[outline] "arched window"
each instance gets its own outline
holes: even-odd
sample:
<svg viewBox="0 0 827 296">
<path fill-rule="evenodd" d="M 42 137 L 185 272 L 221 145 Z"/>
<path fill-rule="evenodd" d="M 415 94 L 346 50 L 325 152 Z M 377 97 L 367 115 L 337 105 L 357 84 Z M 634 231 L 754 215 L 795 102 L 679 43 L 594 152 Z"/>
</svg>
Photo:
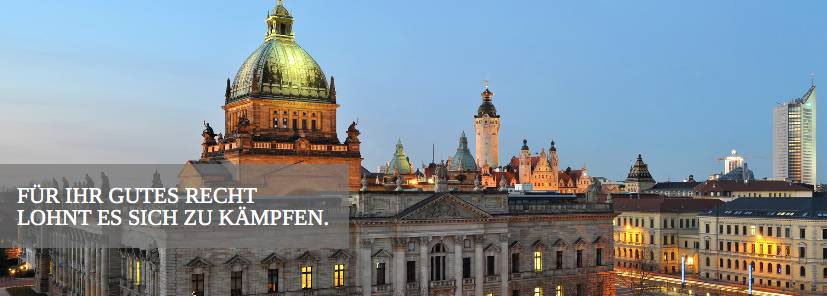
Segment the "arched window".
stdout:
<svg viewBox="0 0 827 296">
<path fill-rule="evenodd" d="M 806 271 L 805 267 L 801 266 L 800 269 L 800 275 L 801 277 L 805 277 L 806 275 Z"/>
</svg>

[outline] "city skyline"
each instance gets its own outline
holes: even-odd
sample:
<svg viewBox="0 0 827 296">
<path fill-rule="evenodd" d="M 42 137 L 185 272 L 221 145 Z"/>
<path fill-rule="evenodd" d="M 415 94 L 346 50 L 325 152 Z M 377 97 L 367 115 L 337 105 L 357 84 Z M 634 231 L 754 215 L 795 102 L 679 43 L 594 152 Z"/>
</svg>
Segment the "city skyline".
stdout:
<svg viewBox="0 0 827 296">
<path fill-rule="evenodd" d="M 563 168 L 587 165 L 592 175 L 622 180 L 638 153 L 642 153 L 656 180 L 678 180 L 692 173 L 699 179 L 721 170 L 717 159 L 732 149 L 742 152 L 758 178 L 771 176 L 771 112 L 776 103 L 801 95 L 809 84 L 809 74 L 823 72 L 827 60 L 815 54 L 827 45 L 813 40 L 810 55 L 798 54 L 798 47 L 771 46 L 803 32 L 824 34 L 810 29 L 825 21 L 802 17 L 803 21 L 781 18 L 771 25 L 752 27 L 760 16 L 773 15 L 772 6 L 725 2 L 722 11 L 708 11 L 712 3 L 685 5 L 634 2 L 648 13 L 678 6 L 686 15 L 674 12 L 650 16 L 657 21 L 677 17 L 676 22 L 656 29 L 634 20 L 615 29 L 587 24 L 560 29 L 571 18 L 563 14 L 590 9 L 583 20 L 607 19 L 602 26 L 622 17 L 611 12 L 612 3 L 589 6 L 556 1 L 548 7 L 551 15 L 546 42 L 529 36 L 541 22 L 518 16 L 539 17 L 539 13 L 486 1 L 477 7 L 453 3 L 439 6 L 439 11 L 398 12 L 398 4 L 357 2 L 352 4 L 290 1 L 291 11 L 302 21 L 296 26 L 297 38 L 329 74 L 336 77 L 341 107 L 338 114 L 339 132 L 352 120 L 359 119 L 366 168 L 373 170 L 391 158 L 396 140 L 401 139 L 415 166 L 431 161 L 431 145 L 436 145 L 437 161 L 453 155 L 460 132 L 473 132 L 473 120 L 484 78 L 489 80 L 502 121 L 499 158 L 501 164 L 519 153 L 522 138 L 526 138 L 533 154 L 554 139 L 560 150 Z M 152 5 L 131 3 L 133 9 L 100 4 L 87 12 L 61 3 L 42 11 L 18 2 L 21 13 L 10 21 L 32 25 L 25 31 L 0 33 L 12 46 L 0 50 L 11 70 L 3 74 L 4 103 L 19 111 L 0 120 L 16 128 L 10 135 L 28 147 L 0 144 L 6 162 L 178 162 L 198 156 L 197 140 L 201 119 L 220 124 L 224 78 L 233 77 L 238 61 L 250 53 L 263 36 L 261 17 L 271 3 L 252 4 L 217 12 L 222 5 L 208 0 L 205 5 L 171 4 L 169 13 L 149 17 L 145 12 L 126 16 L 111 29 L 91 28 L 98 20 L 112 18 L 117 10 L 139 11 Z M 23 34 L 47 27 L 19 20 L 37 12 L 64 21 L 66 35 Z M 507 24 L 476 23 L 464 24 L 459 21 L 498 7 Z M 383 38 L 350 33 L 348 26 L 336 26 L 329 17 L 348 10 L 343 21 L 364 32 L 403 32 Z M 452 26 L 417 22 L 421 19 L 453 20 Z M 155 42 L 155 48 L 142 45 L 117 33 Z M 705 15 L 712 24 L 690 24 L 692 16 Z M 171 21 L 178 5 L 188 7 L 181 20 Z M 73 131 L 46 138 L 40 136 L 62 127 Z M 813 13 L 821 3 L 811 2 L 799 14 Z M 43 45 L 62 41 L 71 45 L 62 49 Z M 626 29 L 639 29 L 620 37 L 608 36 Z M 203 14 L 218 17 L 213 21 L 198 23 Z M 160 110 L 167 111 L 154 122 L 145 122 Z M 688 34 L 685 40 L 670 39 L 674 33 Z M 618 46 L 606 53 L 593 47 Z M 143 135 L 152 135 L 156 141 L 141 141 Z M 768 66 L 777 71 L 753 73 Z M 773 52 L 769 62 L 758 58 Z M 766 32 L 778 40 L 761 39 Z M 507 33 L 516 30 L 528 31 L 523 34 Z M 95 16 L 87 21 L 79 21 L 84 16 Z M 423 38 L 439 41 L 418 43 Z M 705 41 L 716 46 L 697 46 Z M 177 23 L 165 32 L 160 28 Z M 38 81 L 50 81 L 45 88 Z M 50 122 L 36 118 L 46 115 Z M 514 43 L 533 46 L 508 46 Z"/>
</svg>

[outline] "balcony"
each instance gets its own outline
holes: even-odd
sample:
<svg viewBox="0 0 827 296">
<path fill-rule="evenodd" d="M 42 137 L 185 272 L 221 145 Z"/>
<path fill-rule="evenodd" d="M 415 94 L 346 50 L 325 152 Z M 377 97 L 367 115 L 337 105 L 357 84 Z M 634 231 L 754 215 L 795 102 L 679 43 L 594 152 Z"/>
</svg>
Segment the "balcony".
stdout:
<svg viewBox="0 0 827 296">
<path fill-rule="evenodd" d="M 406 282 L 405 289 L 408 291 L 415 290 L 413 291 L 418 291 L 419 289 L 419 283 L 417 282 L 408 282 L 407 284 Z"/>
<path fill-rule="evenodd" d="M 496 283 L 500 281 L 500 276 L 498 275 L 489 275 L 491 276 L 486 276 L 484 280 L 485 283 Z"/>
<path fill-rule="evenodd" d="M 384 284 L 380 285 L 376 285 L 372 286 L 372 292 L 377 293 L 384 293 L 391 292 L 392 290 L 392 286 L 389 284 Z"/>
<path fill-rule="evenodd" d="M 430 288 L 453 288 L 455 284 L 454 280 L 441 280 L 439 281 L 431 281 L 429 284 Z"/>
</svg>

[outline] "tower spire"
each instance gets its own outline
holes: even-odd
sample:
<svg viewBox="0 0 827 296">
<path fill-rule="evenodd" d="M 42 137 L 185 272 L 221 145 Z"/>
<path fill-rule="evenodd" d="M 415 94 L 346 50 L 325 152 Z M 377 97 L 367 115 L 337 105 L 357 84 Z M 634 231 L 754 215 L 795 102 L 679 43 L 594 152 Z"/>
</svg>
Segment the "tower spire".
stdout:
<svg viewBox="0 0 827 296">
<path fill-rule="evenodd" d="M 815 86 L 815 75 L 816 74 L 812 73 L 810 74 L 811 86 Z"/>
</svg>

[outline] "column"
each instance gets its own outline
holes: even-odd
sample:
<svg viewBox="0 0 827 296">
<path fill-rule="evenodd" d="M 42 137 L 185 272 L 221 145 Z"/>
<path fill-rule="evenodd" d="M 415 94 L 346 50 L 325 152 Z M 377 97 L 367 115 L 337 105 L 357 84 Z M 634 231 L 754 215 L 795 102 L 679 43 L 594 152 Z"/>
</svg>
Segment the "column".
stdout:
<svg viewBox="0 0 827 296">
<path fill-rule="evenodd" d="M 463 292 L 463 277 L 462 273 L 463 249 L 463 242 L 464 240 L 462 236 L 458 235 L 454 237 L 454 250 L 455 276 L 455 296 L 462 296 Z"/>
<path fill-rule="evenodd" d="M 478 235 L 475 240 L 474 250 L 475 252 L 474 266 L 475 268 L 475 295 L 483 295 L 484 276 L 484 272 L 483 268 L 484 266 L 483 249 L 483 235 Z"/>
<path fill-rule="evenodd" d="M 92 254 L 91 244 L 88 237 L 83 237 L 83 252 L 84 256 L 83 267 L 83 283 L 84 287 L 83 292 L 84 295 L 91 295 L 92 288 L 91 283 L 92 274 L 91 269 L 92 264 L 91 259 L 92 259 L 91 252 Z"/>
<path fill-rule="evenodd" d="M 501 256 L 500 264 L 501 290 L 500 295 L 505 296 L 509 295 L 509 276 L 510 268 L 509 264 L 510 254 L 508 236 L 507 234 L 502 234 L 500 241 L 500 258 Z"/>
<path fill-rule="evenodd" d="M 401 296 L 405 295 L 405 280 L 406 282 L 405 273 L 405 247 L 406 249 L 405 241 L 400 239 L 394 239 L 393 246 L 393 282 L 394 296 Z"/>
<path fill-rule="evenodd" d="M 428 247 L 430 241 L 429 238 L 421 237 L 419 241 L 420 256 L 419 256 L 420 265 L 419 263 L 420 271 L 420 296 L 425 296 L 429 295 L 429 264 Z"/>
<path fill-rule="evenodd" d="M 101 296 L 108 296 L 108 282 L 109 260 L 109 253 L 110 249 L 106 248 L 101 249 L 102 254 L 102 258 L 101 263 L 102 267 L 101 272 Z"/>
<path fill-rule="evenodd" d="M 95 254 L 95 276 L 94 280 L 95 290 L 95 295 L 97 296 L 101 296 L 101 272 L 102 268 L 101 261 L 101 257 L 102 249 L 100 245 L 96 243 Z"/>
<path fill-rule="evenodd" d="M 359 260 L 360 264 L 361 271 L 363 275 L 361 279 L 362 290 L 364 296 L 370 296 L 372 292 L 372 277 L 373 273 L 372 262 L 372 241 L 369 239 L 363 239 L 361 245 Z"/>
</svg>

